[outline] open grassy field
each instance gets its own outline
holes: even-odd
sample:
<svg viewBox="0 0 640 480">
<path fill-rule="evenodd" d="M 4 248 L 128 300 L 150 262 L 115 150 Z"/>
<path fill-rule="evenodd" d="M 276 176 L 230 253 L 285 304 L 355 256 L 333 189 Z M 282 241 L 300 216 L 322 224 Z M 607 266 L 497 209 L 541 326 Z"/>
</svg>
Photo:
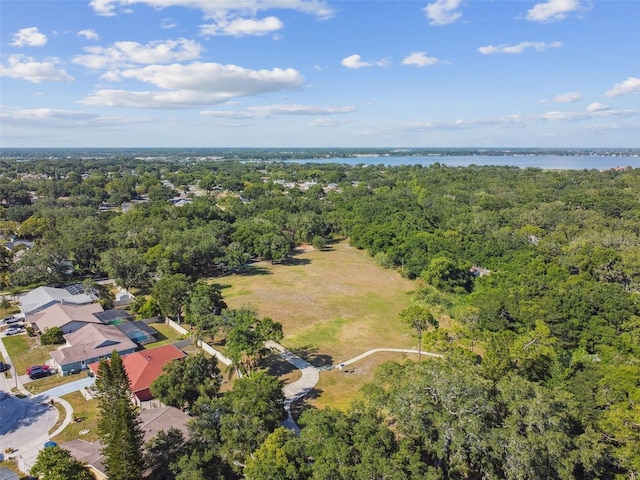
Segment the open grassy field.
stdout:
<svg viewBox="0 0 640 480">
<path fill-rule="evenodd" d="M 410 304 L 414 283 L 401 277 L 398 273 L 380 267 L 363 251 L 359 251 L 344 241 L 332 245 L 329 251 L 306 250 L 297 252 L 287 263 L 273 265 L 269 262 L 254 263 L 246 272 L 218 279 L 225 300 L 232 309 L 248 305 L 254 307 L 262 317 L 267 316 L 283 324 L 284 338 L 281 344 L 298 353 L 316 366 L 335 365 L 375 347 L 412 348 L 418 344 L 407 327 L 399 322 L 398 313 Z M 322 373 L 317 388 L 317 396 L 308 402 L 317 406 L 330 405 L 339 408 L 347 407 L 362 384 L 372 379 L 377 365 L 387 360 L 403 360 L 407 356 L 400 354 L 376 354 L 350 366 L 349 374 L 335 370 Z"/>
</svg>

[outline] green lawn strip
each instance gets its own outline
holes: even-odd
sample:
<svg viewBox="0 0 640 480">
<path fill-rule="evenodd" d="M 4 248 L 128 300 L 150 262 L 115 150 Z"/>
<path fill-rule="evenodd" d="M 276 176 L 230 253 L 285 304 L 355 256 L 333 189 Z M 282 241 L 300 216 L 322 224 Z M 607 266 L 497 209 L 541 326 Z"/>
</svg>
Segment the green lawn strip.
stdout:
<svg viewBox="0 0 640 480">
<path fill-rule="evenodd" d="M 162 346 L 167 344 L 171 344 L 182 339 L 184 336 L 172 328 L 168 325 L 163 323 L 154 323 L 148 325 L 159 333 L 156 335 L 157 341 L 149 344 L 144 347 L 148 349 Z"/>
<path fill-rule="evenodd" d="M 25 335 L 17 335 L 3 338 L 4 344 L 11 358 L 11 362 L 20 375 L 25 374 L 28 367 L 35 365 L 41 365 L 51 358 L 49 352 L 56 348 L 53 346 L 41 346 L 36 338 Z"/>
<path fill-rule="evenodd" d="M 61 376 L 56 374 L 57 375 L 53 375 L 25 383 L 24 386 L 30 393 L 36 395 L 52 388 L 68 383 L 75 381 L 80 379 L 81 377 L 74 375 Z"/>
<path fill-rule="evenodd" d="M 72 405 L 74 418 L 80 421 L 72 421 L 59 435 L 55 437 L 55 441 L 59 443 L 78 439 L 93 442 L 98 440 L 97 429 L 97 425 L 99 413 L 98 406 L 98 401 L 94 399 L 90 400 L 86 400 L 80 392 L 76 391 L 63 396 L 62 398 L 68 401 Z M 88 433 L 79 433 L 88 430 Z"/>
<path fill-rule="evenodd" d="M 64 407 L 59 403 L 55 402 L 53 405 L 56 409 L 58 413 L 58 419 L 54 425 L 49 429 L 49 434 L 53 433 L 57 428 L 61 426 L 64 421 L 66 417 L 66 411 Z"/>
</svg>

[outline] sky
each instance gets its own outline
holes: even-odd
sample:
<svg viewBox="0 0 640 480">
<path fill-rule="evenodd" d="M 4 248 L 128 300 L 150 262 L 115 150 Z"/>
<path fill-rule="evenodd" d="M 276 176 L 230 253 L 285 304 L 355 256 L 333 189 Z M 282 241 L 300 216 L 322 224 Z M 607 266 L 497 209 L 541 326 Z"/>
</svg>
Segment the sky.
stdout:
<svg viewBox="0 0 640 480">
<path fill-rule="evenodd" d="M 640 148 L 640 1 L 634 0 L 350 0 L 0 0 L 0 147 L 505 147 Z"/>
</svg>

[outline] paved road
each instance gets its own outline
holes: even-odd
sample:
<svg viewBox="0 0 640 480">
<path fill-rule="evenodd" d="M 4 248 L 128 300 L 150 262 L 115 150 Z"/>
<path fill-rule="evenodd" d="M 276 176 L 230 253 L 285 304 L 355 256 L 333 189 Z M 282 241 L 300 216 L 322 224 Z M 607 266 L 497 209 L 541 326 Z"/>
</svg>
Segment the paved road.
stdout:
<svg viewBox="0 0 640 480">
<path fill-rule="evenodd" d="M 5 452 L 8 447 L 17 450 L 11 455 L 18 459 L 20 469 L 26 472 L 34 463 L 38 453 L 45 443 L 50 440 L 49 431 L 55 424 L 58 418 L 58 412 L 50 403 L 50 398 L 42 395 L 26 398 L 19 398 L 4 392 L 0 392 L 0 416 L 2 420 L 0 427 L 0 451 Z"/>
<path fill-rule="evenodd" d="M 0 452 L 4 452 L 9 447 L 16 449 L 15 456 L 18 460 L 18 466 L 26 474 L 35 461 L 39 451 L 43 448 L 45 443 L 63 431 L 73 418 L 73 410 L 69 402 L 58 397 L 92 384 L 96 379 L 88 377 L 51 389 L 36 396 L 32 396 L 23 386 L 21 377 L 16 374 L 15 368 L 11 367 L 12 378 L 7 379 L 4 374 L 0 374 Z M 49 435 L 50 431 L 58 420 L 58 412 L 51 404 L 52 400 L 62 405 L 65 410 L 65 418 L 60 426 Z M 0 337 L 0 351 L 8 364 L 12 363 L 3 342 Z M 19 398 L 11 394 L 12 388 L 17 388 L 26 398 Z"/>
<path fill-rule="evenodd" d="M 317 369 L 300 357 L 287 350 L 281 345 L 273 341 L 269 341 L 264 344 L 268 348 L 277 350 L 282 358 L 293 365 L 301 371 L 301 378 L 294 382 L 285 386 L 283 389 L 285 396 L 285 401 L 284 405 L 287 413 L 287 419 L 283 422 L 283 426 L 293 431 L 294 433 L 299 434 L 300 430 L 292 418 L 290 409 L 293 402 L 305 396 L 312 390 L 319 380 L 319 373 Z"/>
</svg>

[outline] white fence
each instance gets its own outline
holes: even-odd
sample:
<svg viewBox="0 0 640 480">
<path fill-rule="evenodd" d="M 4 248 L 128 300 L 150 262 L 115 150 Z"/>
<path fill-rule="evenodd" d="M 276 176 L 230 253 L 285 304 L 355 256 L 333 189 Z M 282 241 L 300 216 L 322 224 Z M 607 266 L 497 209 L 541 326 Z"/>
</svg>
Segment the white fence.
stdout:
<svg viewBox="0 0 640 480">
<path fill-rule="evenodd" d="M 231 365 L 233 363 L 232 360 L 225 356 L 220 352 L 208 344 L 202 341 L 203 340 L 198 340 L 196 345 L 201 348 L 208 353 L 217 358 L 217 360 L 227 366 Z M 165 323 L 178 332 L 184 335 L 188 335 L 191 333 L 180 325 L 167 317 L 165 319 Z"/>
</svg>

